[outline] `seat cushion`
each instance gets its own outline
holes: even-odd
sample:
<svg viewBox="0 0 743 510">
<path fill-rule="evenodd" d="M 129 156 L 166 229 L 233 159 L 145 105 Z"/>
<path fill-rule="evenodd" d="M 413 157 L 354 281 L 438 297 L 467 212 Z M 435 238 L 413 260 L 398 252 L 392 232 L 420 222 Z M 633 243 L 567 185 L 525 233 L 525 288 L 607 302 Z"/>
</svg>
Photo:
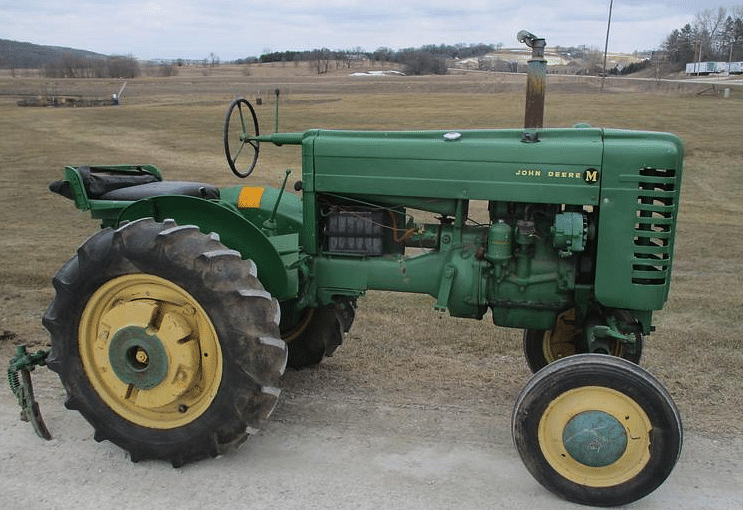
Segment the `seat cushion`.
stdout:
<svg viewBox="0 0 743 510">
<path fill-rule="evenodd" d="M 197 182 L 177 181 L 159 181 L 149 183 L 126 187 L 107 192 L 99 197 L 101 200 L 111 200 L 132 201 L 162 195 L 183 195 L 207 199 L 218 199 L 220 195 L 219 189 L 211 185 Z"/>
</svg>

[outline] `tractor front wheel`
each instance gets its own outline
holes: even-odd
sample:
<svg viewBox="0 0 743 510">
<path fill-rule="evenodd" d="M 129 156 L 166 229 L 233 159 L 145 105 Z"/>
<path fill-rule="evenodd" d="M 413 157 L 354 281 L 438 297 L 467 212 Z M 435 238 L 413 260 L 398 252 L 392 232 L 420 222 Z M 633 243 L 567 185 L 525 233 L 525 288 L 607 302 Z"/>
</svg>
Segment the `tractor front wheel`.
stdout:
<svg viewBox="0 0 743 510">
<path fill-rule="evenodd" d="M 54 279 L 56 294 L 42 321 L 51 334 L 52 351 L 47 361 L 50 368 L 58 373 L 67 391 L 66 407 L 77 410 L 93 425 L 96 441 L 109 440 L 128 451 L 132 460 L 164 459 L 176 466 L 210 456 L 216 456 L 243 442 L 271 413 L 279 396 L 278 384 L 286 363 L 286 346 L 279 336 L 279 304 L 264 289 L 256 277 L 256 266 L 220 243 L 216 234 L 204 235 L 196 226 L 178 226 L 171 220 L 160 223 L 144 218 L 115 229 L 104 229 L 81 245 L 76 256 L 60 269 Z"/>
<path fill-rule="evenodd" d="M 523 332 L 523 347 L 526 360 L 529 367 L 534 374 L 542 368 L 560 359 L 577 354 L 587 353 L 587 349 L 583 331 L 576 323 L 575 309 L 570 309 L 559 315 L 553 330 L 544 330 L 528 329 Z M 636 333 L 634 345 L 630 348 L 621 342 L 615 339 L 608 342 L 609 352 L 607 354 L 629 360 L 634 363 L 638 363 L 641 357 L 643 342 L 643 335 Z"/>
<path fill-rule="evenodd" d="M 569 501 L 596 506 L 616 506 L 628 504 L 652 492 L 669 476 L 679 456 L 682 443 L 682 427 L 678 411 L 671 397 L 658 381 L 637 365 L 619 358 L 597 354 L 582 354 L 569 357 L 551 364 L 532 377 L 518 397 L 512 416 L 512 435 L 518 451 L 527 469 L 546 488 Z"/>
</svg>

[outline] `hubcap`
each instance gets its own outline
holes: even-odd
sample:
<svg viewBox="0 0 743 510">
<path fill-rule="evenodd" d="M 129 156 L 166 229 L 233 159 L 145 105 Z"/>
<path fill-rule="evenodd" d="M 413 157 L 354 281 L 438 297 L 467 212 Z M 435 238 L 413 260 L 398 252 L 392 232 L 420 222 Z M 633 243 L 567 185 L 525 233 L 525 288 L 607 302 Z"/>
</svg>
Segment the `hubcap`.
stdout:
<svg viewBox="0 0 743 510">
<path fill-rule="evenodd" d="M 581 464 L 592 467 L 605 467 L 619 460 L 627 447 L 627 434 L 619 421 L 610 414 L 600 411 L 586 411 L 575 416 L 569 420 L 563 431 L 563 443 L 570 456 Z"/>
<path fill-rule="evenodd" d="M 93 388 L 107 405 L 119 415 L 135 424 L 151 428 L 168 429 L 184 425 L 194 420 L 206 410 L 217 393 L 222 375 L 222 355 L 218 337 L 206 312 L 190 294 L 170 281 L 149 274 L 132 274 L 115 278 L 104 284 L 92 295 L 83 312 L 79 328 L 79 348 L 84 371 Z"/>
<path fill-rule="evenodd" d="M 606 487 L 618 485 L 635 477 L 647 464 L 650 458 L 650 441 L 652 426 L 646 413 L 633 399 L 624 394 L 610 388 L 595 386 L 586 386 L 567 391 L 550 402 L 540 419 L 538 431 L 539 445 L 546 460 L 560 475 L 576 483 L 592 487 Z"/>
<path fill-rule="evenodd" d="M 168 365 L 168 359 L 166 350 L 159 338 L 154 335 L 148 334 L 146 329 L 136 326 L 129 326 L 118 331 L 111 340 L 109 348 L 109 360 L 116 375 L 122 382 L 132 385 L 138 389 L 148 390 L 162 383 L 167 373 Z"/>
</svg>

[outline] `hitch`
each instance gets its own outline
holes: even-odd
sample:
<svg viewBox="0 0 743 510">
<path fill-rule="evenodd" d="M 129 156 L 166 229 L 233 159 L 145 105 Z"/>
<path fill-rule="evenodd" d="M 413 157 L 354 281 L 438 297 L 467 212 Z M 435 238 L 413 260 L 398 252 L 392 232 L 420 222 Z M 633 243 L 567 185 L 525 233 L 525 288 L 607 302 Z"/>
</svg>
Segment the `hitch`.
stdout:
<svg viewBox="0 0 743 510">
<path fill-rule="evenodd" d="M 7 372 L 9 385 L 21 408 L 20 417 L 21 421 L 31 422 L 36 434 L 40 437 L 50 441 L 51 436 L 42 418 L 38 404 L 35 400 L 33 390 L 30 373 L 37 366 L 45 366 L 49 351 L 40 350 L 35 353 L 29 354 L 25 345 L 18 345 L 16 349 L 16 354 L 11 360 Z"/>
</svg>

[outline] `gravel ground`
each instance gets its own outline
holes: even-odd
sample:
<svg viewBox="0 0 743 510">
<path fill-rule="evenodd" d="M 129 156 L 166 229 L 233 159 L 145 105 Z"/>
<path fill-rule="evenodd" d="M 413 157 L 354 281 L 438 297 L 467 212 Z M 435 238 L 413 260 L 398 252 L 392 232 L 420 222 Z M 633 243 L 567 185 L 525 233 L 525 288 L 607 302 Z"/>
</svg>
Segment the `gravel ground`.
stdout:
<svg viewBox="0 0 743 510">
<path fill-rule="evenodd" d="M 5 509 L 116 510 L 176 507 L 180 510 L 237 508 L 326 509 L 497 509 L 584 508 L 558 499 L 534 481 L 523 466 L 511 442 L 509 427 L 510 407 L 485 410 L 475 402 L 463 401 L 457 405 L 355 392 L 353 387 L 337 383 L 329 390 L 295 372 L 287 372 L 281 402 L 264 429 L 235 453 L 175 469 L 163 462 L 131 463 L 124 451 L 109 443 L 95 443 L 90 426 L 76 413 L 63 408 L 64 392 L 54 373 L 43 368 L 34 372 L 36 393 L 45 420 L 54 437 L 49 442 L 36 438 L 30 425 L 19 421 L 16 401 L 8 390 L 0 392 L 0 460 L 2 485 L 0 507 Z M 682 457 L 668 480 L 657 491 L 630 506 L 637 509 L 740 509 L 743 505 L 743 441 L 686 435 Z M 5 344 L 0 350 L 4 359 L 11 355 L 11 346 Z"/>
</svg>

